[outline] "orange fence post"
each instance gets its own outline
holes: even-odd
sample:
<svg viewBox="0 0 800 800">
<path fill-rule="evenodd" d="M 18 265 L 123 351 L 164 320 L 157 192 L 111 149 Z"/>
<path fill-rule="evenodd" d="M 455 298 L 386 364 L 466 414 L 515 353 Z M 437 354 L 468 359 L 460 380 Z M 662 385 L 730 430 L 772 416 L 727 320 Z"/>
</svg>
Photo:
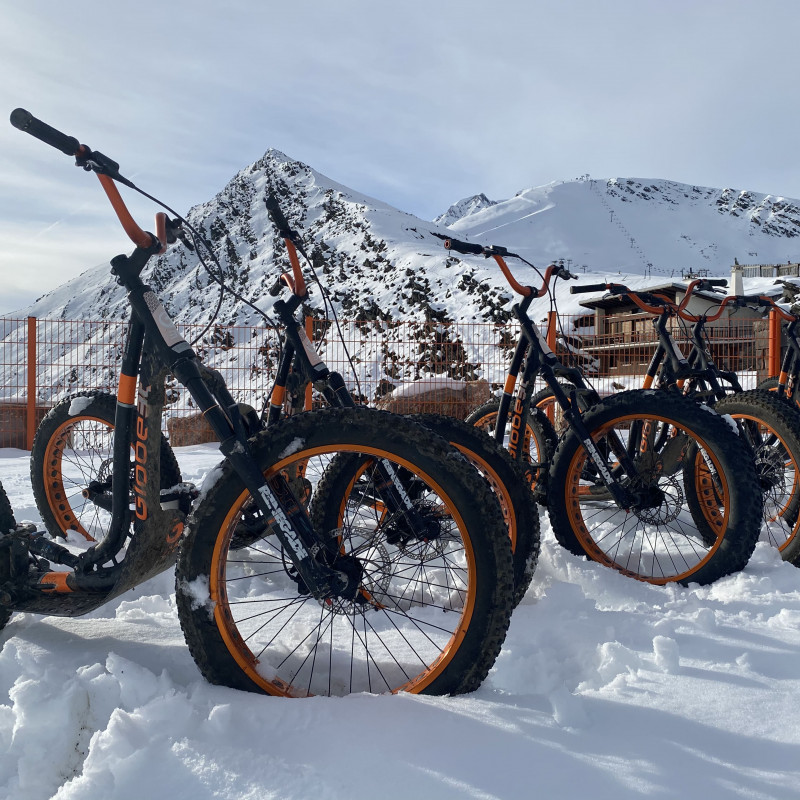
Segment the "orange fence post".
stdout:
<svg viewBox="0 0 800 800">
<path fill-rule="evenodd" d="M 769 334 L 768 357 L 768 377 L 777 377 L 780 371 L 781 357 L 781 322 L 777 313 L 774 309 L 769 312 L 768 330 Z"/>
<path fill-rule="evenodd" d="M 26 433 L 26 448 L 31 451 L 36 429 L 36 391 L 37 383 L 36 379 L 37 367 L 37 321 L 35 317 L 29 316 L 27 320 L 27 406 Z"/>
<path fill-rule="evenodd" d="M 312 409 L 312 396 L 313 388 L 310 382 L 306 385 L 305 394 L 305 410 L 308 411 Z M 305 327 L 307 336 L 313 341 L 312 337 L 313 335 L 313 318 L 310 316 L 306 316 L 305 321 Z"/>
</svg>

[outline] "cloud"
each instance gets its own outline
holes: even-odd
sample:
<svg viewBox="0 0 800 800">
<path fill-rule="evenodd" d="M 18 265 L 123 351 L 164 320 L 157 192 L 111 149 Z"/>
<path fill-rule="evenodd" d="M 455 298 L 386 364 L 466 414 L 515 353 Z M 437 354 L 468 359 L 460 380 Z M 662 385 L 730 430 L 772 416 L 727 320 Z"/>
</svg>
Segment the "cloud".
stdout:
<svg viewBox="0 0 800 800">
<path fill-rule="evenodd" d="M 773 0 L 762 14 L 745 0 L 676 0 L 666 5 L 637 0 L 549 2 L 542 0 L 436 3 L 408 0 L 400 7 L 359 0 L 300 0 L 292 4 L 262 4 L 233 0 L 211 15 L 207 4 L 147 1 L 110 8 L 97 0 L 77 0 L 69 5 L 32 0 L 5 6 L 0 30 L 1 108 L 27 107 L 32 113 L 118 160 L 139 184 L 181 211 L 211 198 L 235 172 L 274 147 L 346 185 L 422 217 L 432 218 L 458 199 L 482 191 L 494 199 L 504 199 L 522 189 L 589 173 L 597 177 L 652 177 L 800 197 L 800 167 L 794 168 L 790 155 L 799 112 L 793 100 L 794 43 L 800 12 L 796 2 Z M 31 220 L 42 228 L 64 219 L 58 235 L 67 260 L 80 258 L 87 240 L 99 239 L 69 216 L 84 204 L 97 224 L 112 224 L 96 186 L 79 180 L 63 157 L 6 125 L 0 125 L 0 217 L 8 229 Z M 15 256 L 31 262 L 35 255 L 20 250 Z M 19 247 L 19 241 L 0 242 L 0 249 Z M 137 205 L 148 220 L 153 209 Z"/>
<path fill-rule="evenodd" d="M 120 229 L 98 227 L 94 222 L 67 225 L 56 222 L 44 228 L 35 225 L 11 224 L 0 220 L 0 274 L 3 280 L 3 291 L 0 295 L 0 314 L 7 314 L 18 310 L 93 265 L 108 262 L 115 254 L 131 249 Z M 81 248 L 75 247 L 78 240 L 84 244 Z"/>
</svg>

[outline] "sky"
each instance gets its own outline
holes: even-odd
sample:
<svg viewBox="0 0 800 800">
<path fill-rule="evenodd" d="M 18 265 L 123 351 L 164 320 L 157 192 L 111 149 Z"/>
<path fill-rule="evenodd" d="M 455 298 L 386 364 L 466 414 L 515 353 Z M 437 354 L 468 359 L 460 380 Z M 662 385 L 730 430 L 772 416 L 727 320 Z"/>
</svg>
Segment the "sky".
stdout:
<svg viewBox="0 0 800 800">
<path fill-rule="evenodd" d="M 800 7 L 794 0 L 669 0 L 517 0 L 379 3 L 362 0 L 302 0 L 280 3 L 139 0 L 136 4 L 0 0 L 0 110 L 6 117 L 18 106 L 120 162 L 123 174 L 182 213 L 214 196 L 237 171 L 274 147 L 344 185 L 429 220 L 460 199 L 481 192 L 498 201 L 530 187 L 589 174 L 594 177 L 660 178 L 719 188 L 732 187 L 800 199 L 800 168 L 794 146 L 799 117 L 796 47 Z M 14 311 L 84 270 L 130 248 L 94 178 L 76 171 L 67 158 L 6 124 L 0 124 L 0 314 Z M 135 200 L 130 206 L 144 227 L 152 227 L 153 205 Z"/>
</svg>

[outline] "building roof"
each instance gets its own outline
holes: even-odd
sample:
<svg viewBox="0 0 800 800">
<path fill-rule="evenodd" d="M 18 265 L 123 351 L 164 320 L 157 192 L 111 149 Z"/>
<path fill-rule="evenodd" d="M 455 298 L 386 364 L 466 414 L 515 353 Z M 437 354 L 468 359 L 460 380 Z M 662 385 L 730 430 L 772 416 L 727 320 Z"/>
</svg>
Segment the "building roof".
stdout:
<svg viewBox="0 0 800 800">
<path fill-rule="evenodd" d="M 583 307 L 590 309 L 602 308 L 606 309 L 617 308 L 627 305 L 636 305 L 625 295 L 614 295 L 607 294 L 599 296 L 591 297 L 579 303 Z M 641 291 L 665 295 L 674 301 L 678 293 L 685 293 L 689 285 L 681 282 L 667 282 L 638 288 L 637 291 Z M 722 295 L 709 291 L 695 291 L 693 295 L 717 303 Z"/>
</svg>

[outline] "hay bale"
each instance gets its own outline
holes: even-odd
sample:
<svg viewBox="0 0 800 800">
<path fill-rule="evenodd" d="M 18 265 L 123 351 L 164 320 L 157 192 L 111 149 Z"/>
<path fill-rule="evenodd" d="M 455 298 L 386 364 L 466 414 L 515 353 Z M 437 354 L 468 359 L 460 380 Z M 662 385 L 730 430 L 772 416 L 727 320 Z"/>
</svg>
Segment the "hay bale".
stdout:
<svg viewBox="0 0 800 800">
<path fill-rule="evenodd" d="M 401 414 L 422 413 L 433 413 L 465 419 L 471 411 L 489 400 L 491 396 L 489 385 L 486 380 L 470 381 L 460 381 L 444 376 L 432 376 L 420 380 L 401 384 L 385 395 L 377 403 L 378 408 Z"/>
<path fill-rule="evenodd" d="M 219 441 L 201 412 L 191 415 L 171 417 L 167 420 L 167 430 L 171 446 L 178 447 Z"/>
<path fill-rule="evenodd" d="M 0 402 L 0 447 L 26 449 L 28 448 L 27 437 L 28 409 L 26 402 Z M 37 427 L 49 410 L 49 406 L 36 405 L 35 409 L 34 424 Z"/>
</svg>

